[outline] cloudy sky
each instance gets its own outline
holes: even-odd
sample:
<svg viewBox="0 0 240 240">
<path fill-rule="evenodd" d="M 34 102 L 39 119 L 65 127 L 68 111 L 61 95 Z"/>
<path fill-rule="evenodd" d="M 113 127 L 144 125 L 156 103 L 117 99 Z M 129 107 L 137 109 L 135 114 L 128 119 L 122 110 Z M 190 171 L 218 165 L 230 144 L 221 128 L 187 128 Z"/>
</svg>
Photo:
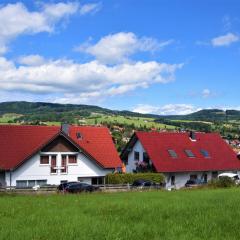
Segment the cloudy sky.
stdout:
<svg viewBox="0 0 240 240">
<path fill-rule="evenodd" d="M 62 1 L 11 1 L 1 1 L 0 8 L 0 102 L 19 100 L 82 104 L 92 104 L 114 109 L 124 109 L 147 113 L 170 114 L 186 114 L 204 108 L 240 109 L 240 0 L 171 0 L 140 0 Z"/>
</svg>

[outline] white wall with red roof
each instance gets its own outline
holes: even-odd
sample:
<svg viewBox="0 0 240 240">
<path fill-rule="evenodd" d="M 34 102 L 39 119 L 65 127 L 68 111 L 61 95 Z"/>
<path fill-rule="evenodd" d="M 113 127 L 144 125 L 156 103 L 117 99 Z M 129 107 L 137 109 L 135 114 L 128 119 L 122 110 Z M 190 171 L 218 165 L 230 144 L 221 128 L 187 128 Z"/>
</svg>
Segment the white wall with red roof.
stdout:
<svg viewBox="0 0 240 240">
<path fill-rule="evenodd" d="M 143 160 L 143 154 L 145 151 L 145 150 L 142 145 L 140 141 L 138 140 L 137 140 L 130 152 L 128 156 L 128 164 L 126 166 L 126 171 L 131 173 L 132 172 L 135 170 L 136 170 L 136 163 L 137 161 L 135 160 L 134 151 L 139 152 L 139 162 L 142 162 Z"/>
<path fill-rule="evenodd" d="M 17 186 L 17 181 L 25 181 L 36 180 L 34 181 L 43 180 L 47 180 L 47 184 L 59 185 L 61 181 L 77 181 L 81 179 L 84 182 L 91 184 L 91 177 L 103 177 L 107 174 L 113 171 L 110 169 L 105 169 L 99 166 L 92 160 L 87 157 L 82 153 L 77 153 L 77 164 L 72 164 L 67 166 L 67 173 L 61 173 L 60 166 L 61 168 L 61 155 L 74 154 L 71 152 L 64 152 L 43 153 L 51 155 L 57 155 L 57 167 L 59 167 L 56 174 L 52 174 L 50 171 L 50 165 L 40 165 L 40 158 L 41 154 L 39 152 L 25 162 L 19 167 L 12 172 L 10 178 L 10 172 L 6 172 L 6 186 Z"/>
<path fill-rule="evenodd" d="M 204 140 L 199 140 L 192 142 L 190 138 L 185 136 L 187 134 L 180 134 L 176 133 L 172 134 L 164 133 L 165 134 L 157 133 L 139 133 L 144 135 L 144 141 L 140 138 L 136 138 L 135 142 L 128 153 L 126 168 L 126 172 L 133 172 L 136 168 L 136 161 L 134 155 L 134 151 L 139 152 L 139 162 L 143 161 L 143 153 L 146 152 L 151 156 L 157 157 L 151 160 L 153 164 L 157 162 L 159 168 L 167 162 L 169 165 L 168 171 L 156 170 L 159 172 L 164 174 L 165 178 L 166 188 L 173 188 L 178 189 L 184 187 L 186 183 L 193 175 L 199 180 L 204 180 L 204 175 L 207 175 L 207 182 L 214 178 L 219 174 L 225 172 L 232 172 L 240 174 L 239 167 L 239 161 L 227 144 L 221 139 L 221 137 L 215 134 L 199 134 L 196 136 L 203 136 L 207 138 L 214 137 L 211 143 L 213 146 L 210 150 L 210 157 L 205 159 L 206 164 L 204 164 L 202 157 L 188 158 L 184 152 L 184 149 L 188 149 L 192 150 L 191 144 L 196 148 L 195 144 L 201 144 L 202 148 L 207 148 L 210 143 Z M 181 158 L 172 159 L 168 152 L 168 149 L 174 149 L 178 148 L 177 155 L 183 154 Z M 198 170 L 195 170 L 196 168 L 191 169 L 192 162 L 194 162 L 197 167 L 200 159 L 202 163 Z M 224 152 L 225 157 L 224 162 L 216 153 L 219 151 Z M 185 170 L 177 169 L 177 164 L 181 166 L 181 162 L 185 162 Z M 222 166 L 219 167 L 218 160 L 223 162 Z M 150 154 L 151 152 L 146 151 L 147 147 L 155 154 Z M 228 162 L 232 163 L 232 166 L 228 166 Z M 172 139 L 168 140 L 168 134 Z M 204 168 L 207 170 L 201 170 L 200 168 Z M 211 166 L 209 167 L 209 162 L 211 162 Z M 152 137 L 156 138 L 153 141 Z M 146 149 L 143 147 L 146 145 Z"/>
</svg>

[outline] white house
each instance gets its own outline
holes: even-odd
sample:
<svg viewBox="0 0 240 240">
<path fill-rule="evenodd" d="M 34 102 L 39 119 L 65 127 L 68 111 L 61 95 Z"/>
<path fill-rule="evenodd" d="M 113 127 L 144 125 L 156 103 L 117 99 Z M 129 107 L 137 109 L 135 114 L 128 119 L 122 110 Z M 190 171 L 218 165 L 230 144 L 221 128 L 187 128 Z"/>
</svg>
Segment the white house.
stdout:
<svg viewBox="0 0 240 240">
<path fill-rule="evenodd" d="M 147 170 L 165 174 L 166 188 L 182 188 L 189 179 L 198 179 L 203 182 L 206 182 L 213 178 L 216 178 L 219 173 L 224 172 L 236 172 L 240 171 L 240 160 L 228 144 L 223 140 L 219 134 L 215 133 L 195 133 L 162 132 L 136 132 L 132 137 L 121 154 L 121 157 L 126 166 L 126 172 L 146 171 Z"/>
<path fill-rule="evenodd" d="M 121 161 L 115 148 L 112 138 L 108 129 L 104 127 L 74 126 L 64 125 L 63 127 L 33 126 L 24 126 L 2 125 L 0 129 L 0 182 L 2 186 L 31 187 L 35 185 L 54 184 L 59 184 L 66 181 L 81 181 L 94 184 L 100 184 L 104 183 L 104 178 L 107 173 L 110 173 L 121 166 Z"/>
</svg>

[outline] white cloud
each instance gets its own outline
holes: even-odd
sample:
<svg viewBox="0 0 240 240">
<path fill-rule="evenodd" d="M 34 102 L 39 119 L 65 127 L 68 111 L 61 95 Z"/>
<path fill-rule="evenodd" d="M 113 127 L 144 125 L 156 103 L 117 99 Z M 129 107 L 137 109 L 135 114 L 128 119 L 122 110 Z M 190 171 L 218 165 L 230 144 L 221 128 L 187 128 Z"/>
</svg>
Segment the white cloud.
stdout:
<svg viewBox="0 0 240 240">
<path fill-rule="evenodd" d="M 232 33 L 228 33 L 228 34 L 214 38 L 211 40 L 211 44 L 215 47 L 228 46 L 235 42 L 238 42 L 240 40 L 239 36 L 236 35 Z"/>
<path fill-rule="evenodd" d="M 42 14 L 44 14 L 46 18 L 51 19 L 53 20 L 51 21 L 55 21 L 65 16 L 65 17 L 71 15 L 75 13 L 79 10 L 80 6 L 78 2 L 71 2 L 65 3 L 59 2 L 61 3 L 51 4 L 45 4 L 43 10 Z"/>
<path fill-rule="evenodd" d="M 202 96 L 203 98 L 207 98 L 211 96 L 212 94 L 210 90 L 208 89 L 204 89 L 202 92 Z"/>
<path fill-rule="evenodd" d="M 9 41 L 15 38 L 20 35 L 25 34 L 34 34 L 42 32 L 53 32 L 57 23 L 62 20 L 65 19 L 71 15 L 78 13 L 81 14 L 82 11 L 85 11 L 85 14 L 96 10 L 97 5 L 91 8 L 88 4 L 80 6 L 81 5 L 77 2 L 69 2 L 65 3 L 63 2 L 48 4 L 42 4 L 40 9 L 37 11 L 32 11 L 28 10 L 24 4 L 20 2 L 14 4 L 0 5 L 0 54 L 4 54 L 7 50 L 7 45 Z"/>
<path fill-rule="evenodd" d="M 137 37 L 134 33 L 130 32 L 119 32 L 119 33 L 108 35 L 100 39 L 94 46 L 89 43 L 85 43 L 80 45 L 79 47 L 75 48 L 75 50 L 87 53 L 94 56 L 100 62 L 113 64 L 127 61 L 130 56 L 137 52 L 141 51 L 146 52 L 146 51 L 153 52 L 162 48 L 172 43 L 173 40 L 163 41 L 165 42 L 160 42 L 156 39 L 144 37 L 142 38 Z"/>
<path fill-rule="evenodd" d="M 198 108 L 190 104 L 169 104 L 162 106 L 155 106 L 143 104 L 139 104 L 136 108 L 133 109 L 134 112 L 145 113 L 163 115 L 183 115 L 188 114 L 201 110 L 201 108 Z"/>
<path fill-rule="evenodd" d="M 22 56 L 18 58 L 18 63 L 31 66 L 38 66 L 44 64 L 45 61 L 46 63 L 46 61 L 42 56 L 38 55 L 29 55 L 25 56 Z"/>
<path fill-rule="evenodd" d="M 100 3 L 89 3 L 91 4 L 86 4 L 82 6 L 81 5 L 80 14 L 83 15 L 90 13 L 94 14 L 100 10 L 102 6 L 102 4 Z"/>
<path fill-rule="evenodd" d="M 93 61 L 81 64 L 68 60 L 61 59 L 57 60 L 43 60 L 42 56 L 31 55 L 20 58 L 25 65 L 16 66 L 14 62 L 10 61 L 3 57 L 0 57 L 0 89 L 7 91 L 20 91 L 30 93 L 43 94 L 53 94 L 57 93 L 61 96 L 53 100 L 57 102 L 85 102 L 90 99 L 103 99 L 108 96 L 123 94 L 138 88 L 146 88 L 152 84 L 161 83 L 166 83 L 174 80 L 175 71 L 183 66 L 182 64 L 172 64 L 159 63 L 154 61 L 150 62 L 145 62 L 127 63 L 110 66 L 102 64 L 97 61 Z"/>
</svg>

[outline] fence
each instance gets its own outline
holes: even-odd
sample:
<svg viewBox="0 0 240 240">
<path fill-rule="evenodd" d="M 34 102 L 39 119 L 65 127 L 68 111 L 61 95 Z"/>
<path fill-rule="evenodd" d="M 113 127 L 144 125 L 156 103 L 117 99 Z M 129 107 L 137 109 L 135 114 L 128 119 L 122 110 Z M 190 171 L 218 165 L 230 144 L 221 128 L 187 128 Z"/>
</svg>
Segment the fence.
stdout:
<svg viewBox="0 0 240 240">
<path fill-rule="evenodd" d="M 7 187 L 5 188 L 0 188 L 0 193 L 13 194 L 54 194 L 58 192 L 57 190 L 57 186 L 51 185 L 53 186 L 43 186 L 37 189 L 29 188 L 16 188 L 12 187 L 12 188 Z M 163 189 L 163 187 L 158 185 L 149 187 L 133 187 L 129 184 L 107 184 L 103 185 L 95 185 L 98 186 L 100 191 L 103 192 L 118 192 L 137 191 L 146 191 L 156 189 Z"/>
</svg>

